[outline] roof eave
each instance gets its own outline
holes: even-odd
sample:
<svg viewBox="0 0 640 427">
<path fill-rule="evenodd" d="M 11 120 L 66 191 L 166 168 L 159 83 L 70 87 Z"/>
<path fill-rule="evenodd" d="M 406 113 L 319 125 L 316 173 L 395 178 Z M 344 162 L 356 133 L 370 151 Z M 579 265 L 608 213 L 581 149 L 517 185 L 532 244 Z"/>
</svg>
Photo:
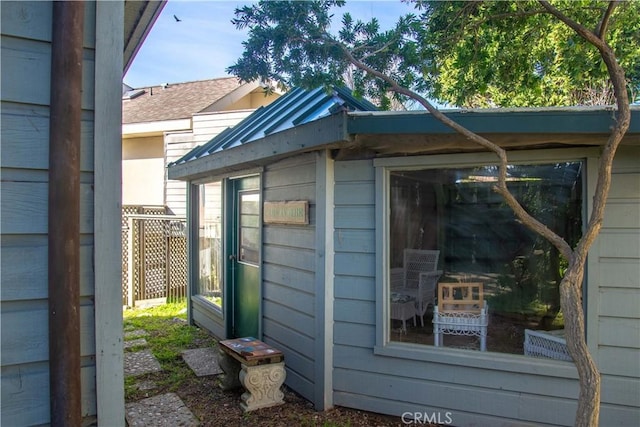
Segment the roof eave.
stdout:
<svg viewBox="0 0 640 427">
<path fill-rule="evenodd" d="M 561 108 L 538 108 L 475 110 L 455 110 L 443 111 L 448 117 L 465 127 L 477 133 L 502 133 L 506 134 L 527 133 L 576 133 L 581 134 L 608 133 L 615 119 L 615 109 L 605 107 L 597 108 L 573 107 Z M 441 134 L 455 134 L 456 132 L 425 111 L 414 111 L 410 112 L 349 112 L 348 128 L 349 134 L 416 134 L 420 133 Z M 629 133 L 640 133 L 640 108 L 632 107 L 632 117 Z"/>
<path fill-rule="evenodd" d="M 264 165 L 277 159 L 303 152 L 331 148 L 342 148 L 348 158 L 350 152 L 381 156 L 406 154 L 451 153 L 469 151 L 483 151 L 482 147 L 468 141 L 426 112 L 343 112 L 274 134 L 245 144 L 171 166 L 169 172 L 169 179 L 192 180 Z M 615 116 L 614 110 L 606 109 L 535 109 L 516 111 L 449 111 L 447 115 L 471 130 L 493 140 L 504 148 L 517 149 L 568 146 L 599 146 L 605 143 Z M 640 108 L 633 108 L 631 125 L 623 142 L 624 145 L 640 145 Z"/>
<path fill-rule="evenodd" d="M 337 114 L 261 138 L 261 139 L 182 163 L 171 165 L 168 169 L 168 179 L 185 180 L 196 180 L 205 176 L 222 175 L 235 171 L 263 165 L 278 159 L 301 153 L 329 148 L 343 144 L 348 140 L 346 121 L 346 113 Z"/>
<path fill-rule="evenodd" d="M 228 107 L 239 101 L 239 100 L 248 95 L 253 91 L 260 86 L 256 80 L 255 82 L 245 83 L 242 84 L 220 98 L 218 99 L 208 106 L 197 113 L 205 113 L 219 111 L 224 111 Z"/>
<path fill-rule="evenodd" d="M 153 25 L 160 14 L 166 3 L 166 0 L 154 1 L 138 1 L 126 0 L 125 5 L 124 32 L 124 53 L 123 61 L 124 67 L 123 74 L 126 74 L 136 55 L 150 31 Z"/>
</svg>

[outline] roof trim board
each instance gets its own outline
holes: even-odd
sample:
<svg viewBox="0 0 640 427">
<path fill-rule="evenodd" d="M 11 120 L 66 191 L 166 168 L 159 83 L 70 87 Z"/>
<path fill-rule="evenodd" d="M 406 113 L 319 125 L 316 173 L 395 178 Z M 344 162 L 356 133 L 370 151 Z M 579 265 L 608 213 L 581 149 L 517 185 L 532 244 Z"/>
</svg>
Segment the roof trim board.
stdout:
<svg viewBox="0 0 640 427">
<path fill-rule="evenodd" d="M 442 111 L 450 118 L 477 133 L 603 133 L 607 133 L 615 117 L 615 111 L 609 108 L 597 109 L 587 108 L 583 109 L 558 107 L 554 109 L 524 109 L 458 110 Z M 349 115 L 349 132 L 355 134 L 390 134 L 407 133 L 455 134 L 456 132 L 425 112 L 356 112 Z M 640 132 L 640 121 L 636 119 L 631 121 L 629 132 Z M 640 109 L 632 107 L 632 115 L 637 118 L 640 114 Z"/>
<path fill-rule="evenodd" d="M 213 155 L 209 155 L 177 164 L 172 164 L 168 169 L 168 179 L 196 180 L 211 175 L 214 170 L 216 176 L 262 166 L 274 160 L 305 152 L 328 148 L 336 148 L 348 143 L 349 136 L 346 131 L 346 114 L 336 114 L 325 118 L 307 123 L 285 131 L 272 134 L 260 139 L 258 143 L 247 143 Z"/>
<path fill-rule="evenodd" d="M 122 125 L 122 132 L 123 138 L 140 137 L 149 134 L 156 134 L 160 135 L 165 132 L 172 131 L 188 130 L 191 129 L 191 120 L 189 117 L 184 119 L 180 119 L 157 121 L 147 122 L 127 123 Z"/>
<path fill-rule="evenodd" d="M 282 131 L 248 143 L 198 158 L 194 157 L 169 167 L 169 178 L 189 180 L 207 175 L 242 169 L 249 166 L 264 165 L 276 159 L 306 151 L 337 148 L 370 149 L 384 155 L 423 153 L 451 153 L 481 149 L 442 125 L 432 116 L 425 112 L 343 112 Z M 533 109 L 517 111 L 455 111 L 446 114 L 472 130 L 494 139 L 504 147 L 515 148 L 565 146 L 596 146 L 605 143 L 614 116 L 611 109 L 556 109 Z M 640 108 L 632 107 L 632 124 L 623 143 L 629 145 L 640 145 Z"/>
<path fill-rule="evenodd" d="M 203 109 L 197 113 L 218 112 L 222 111 L 228 107 L 241 99 L 245 96 L 248 95 L 260 86 L 258 82 L 251 82 L 247 83 L 243 83 L 235 89 L 214 102 L 210 105 Z"/>
<path fill-rule="evenodd" d="M 151 30 L 153 25 L 165 6 L 167 0 L 153 1 L 136 1 L 126 0 L 125 5 L 124 40 L 124 62 L 124 70 L 123 74 L 126 74 L 142 44 Z"/>
</svg>

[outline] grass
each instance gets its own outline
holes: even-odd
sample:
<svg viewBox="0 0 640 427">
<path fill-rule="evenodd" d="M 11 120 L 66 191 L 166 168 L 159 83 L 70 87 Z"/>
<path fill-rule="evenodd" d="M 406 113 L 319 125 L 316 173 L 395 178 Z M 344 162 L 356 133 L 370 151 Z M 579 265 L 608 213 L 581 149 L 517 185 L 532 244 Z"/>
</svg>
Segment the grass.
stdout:
<svg viewBox="0 0 640 427">
<path fill-rule="evenodd" d="M 162 371 L 131 377 L 125 377 L 125 402 L 138 401 L 148 397 L 172 392 L 178 394 L 185 404 L 204 425 L 225 425 L 226 427 L 251 426 L 279 427 L 293 425 L 304 427 L 358 427 L 374 425 L 383 426 L 399 426 L 396 418 L 340 408 L 325 412 L 316 412 L 307 400 L 290 390 L 285 390 L 285 405 L 271 407 L 248 413 L 243 413 L 239 406 L 242 390 L 225 391 L 221 389 L 215 376 L 197 377 L 184 361 L 180 353 L 185 349 L 206 347 L 216 345 L 216 340 L 204 330 L 187 324 L 186 319 L 186 302 L 177 302 L 149 308 L 126 310 L 123 317 L 124 331 L 144 330 L 148 334 L 144 336 L 147 344 L 126 349 L 125 352 L 149 349 L 160 363 Z M 140 384 L 148 381 L 154 382 L 155 386 L 152 390 L 142 390 Z"/>
<path fill-rule="evenodd" d="M 176 302 L 148 308 L 132 309 L 126 310 L 123 315 L 123 321 L 124 331 L 144 330 L 149 334 L 144 337 L 147 342 L 146 346 L 134 346 L 128 351 L 137 351 L 147 347 L 156 358 L 162 367 L 162 372 L 149 374 L 147 379 L 154 381 L 159 389 L 169 392 L 176 391 L 187 382 L 193 380 L 194 374 L 181 357 L 181 352 L 186 349 L 193 348 L 203 345 L 213 345 L 214 339 L 202 330 L 186 324 L 186 302 Z M 125 399 L 137 400 L 145 394 L 135 386 L 141 378 L 127 377 L 125 381 Z"/>
</svg>

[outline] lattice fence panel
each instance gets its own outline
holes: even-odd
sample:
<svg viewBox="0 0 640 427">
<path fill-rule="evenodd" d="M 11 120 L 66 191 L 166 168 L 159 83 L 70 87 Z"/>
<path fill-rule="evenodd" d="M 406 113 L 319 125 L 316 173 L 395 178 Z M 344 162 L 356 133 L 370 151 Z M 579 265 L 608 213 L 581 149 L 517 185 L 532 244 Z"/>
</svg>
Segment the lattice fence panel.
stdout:
<svg viewBox="0 0 640 427">
<path fill-rule="evenodd" d="M 167 255 L 167 243 L 165 231 L 165 220 L 161 219 L 144 219 L 142 222 L 141 233 L 142 231 L 141 242 L 143 246 L 142 251 L 144 283 L 141 287 L 136 299 L 150 299 L 166 297 L 166 277 Z"/>
<path fill-rule="evenodd" d="M 140 293 L 141 283 L 142 278 L 141 273 L 142 258 L 141 253 L 141 226 L 140 221 L 134 220 L 132 223 L 132 228 L 130 231 L 132 234 L 132 244 L 130 262 L 133 264 L 131 269 L 132 273 L 131 283 L 133 288 L 132 293 L 134 297 L 134 301 Z"/>
<path fill-rule="evenodd" d="M 167 296 L 169 300 L 173 300 L 186 297 L 187 279 L 187 263 L 186 222 L 182 221 L 171 221 L 168 226 L 168 260 L 167 264 L 168 292 Z"/>
<path fill-rule="evenodd" d="M 187 274 L 186 218 L 165 215 L 167 209 L 163 206 L 129 206 L 123 206 L 122 228 L 123 244 L 122 264 L 123 268 L 123 280 L 122 284 L 123 304 L 128 305 L 135 305 L 135 301 L 160 298 L 166 298 L 170 300 L 186 296 Z M 131 297 L 134 301 L 129 301 L 130 285 L 133 289 Z"/>
<path fill-rule="evenodd" d="M 123 221 L 122 230 L 122 287 L 122 304 L 125 305 L 127 304 L 128 294 L 128 287 L 129 279 L 128 275 L 129 271 L 129 232 L 130 232 L 128 224 Z"/>
</svg>

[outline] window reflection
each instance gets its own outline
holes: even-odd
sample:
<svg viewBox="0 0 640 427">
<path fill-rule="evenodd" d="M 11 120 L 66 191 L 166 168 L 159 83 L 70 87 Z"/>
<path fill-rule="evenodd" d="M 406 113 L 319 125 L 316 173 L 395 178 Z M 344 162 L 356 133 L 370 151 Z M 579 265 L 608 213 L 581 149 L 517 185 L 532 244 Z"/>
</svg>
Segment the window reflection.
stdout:
<svg viewBox="0 0 640 427">
<path fill-rule="evenodd" d="M 196 294 L 205 298 L 217 306 L 222 307 L 223 292 L 222 281 L 222 192 L 221 182 L 214 182 L 201 185 L 199 199 L 199 237 L 198 241 L 199 263 L 199 279 Z"/>
<path fill-rule="evenodd" d="M 438 303 L 435 283 L 427 296 L 420 296 L 418 292 L 401 292 L 407 272 L 405 249 L 416 249 L 438 251 L 438 283 L 468 282 L 481 284 L 489 311 L 489 319 L 486 345 L 488 351 L 523 354 L 526 329 L 542 331 L 561 337 L 564 324 L 559 297 L 559 286 L 566 263 L 554 246 L 521 224 L 500 196 L 492 190 L 498 171 L 496 166 L 396 171 L 390 173 L 389 261 L 390 303 L 390 339 L 433 345 L 433 309 Z M 581 162 L 565 162 L 543 165 L 515 165 L 508 168 L 508 187 L 527 211 L 569 242 L 573 246 L 581 236 L 583 199 L 582 190 L 583 168 Z M 444 335 L 443 346 L 478 349 L 480 345 L 478 336 Z M 418 322 L 414 325 L 406 301 L 414 297 Z"/>
<path fill-rule="evenodd" d="M 258 264 L 259 252 L 260 233 L 259 224 L 260 219 L 259 216 L 259 194 L 255 192 L 244 192 L 240 194 L 240 209 L 239 218 L 240 222 L 239 233 L 239 250 L 238 259 L 243 262 L 254 264 Z"/>
</svg>

